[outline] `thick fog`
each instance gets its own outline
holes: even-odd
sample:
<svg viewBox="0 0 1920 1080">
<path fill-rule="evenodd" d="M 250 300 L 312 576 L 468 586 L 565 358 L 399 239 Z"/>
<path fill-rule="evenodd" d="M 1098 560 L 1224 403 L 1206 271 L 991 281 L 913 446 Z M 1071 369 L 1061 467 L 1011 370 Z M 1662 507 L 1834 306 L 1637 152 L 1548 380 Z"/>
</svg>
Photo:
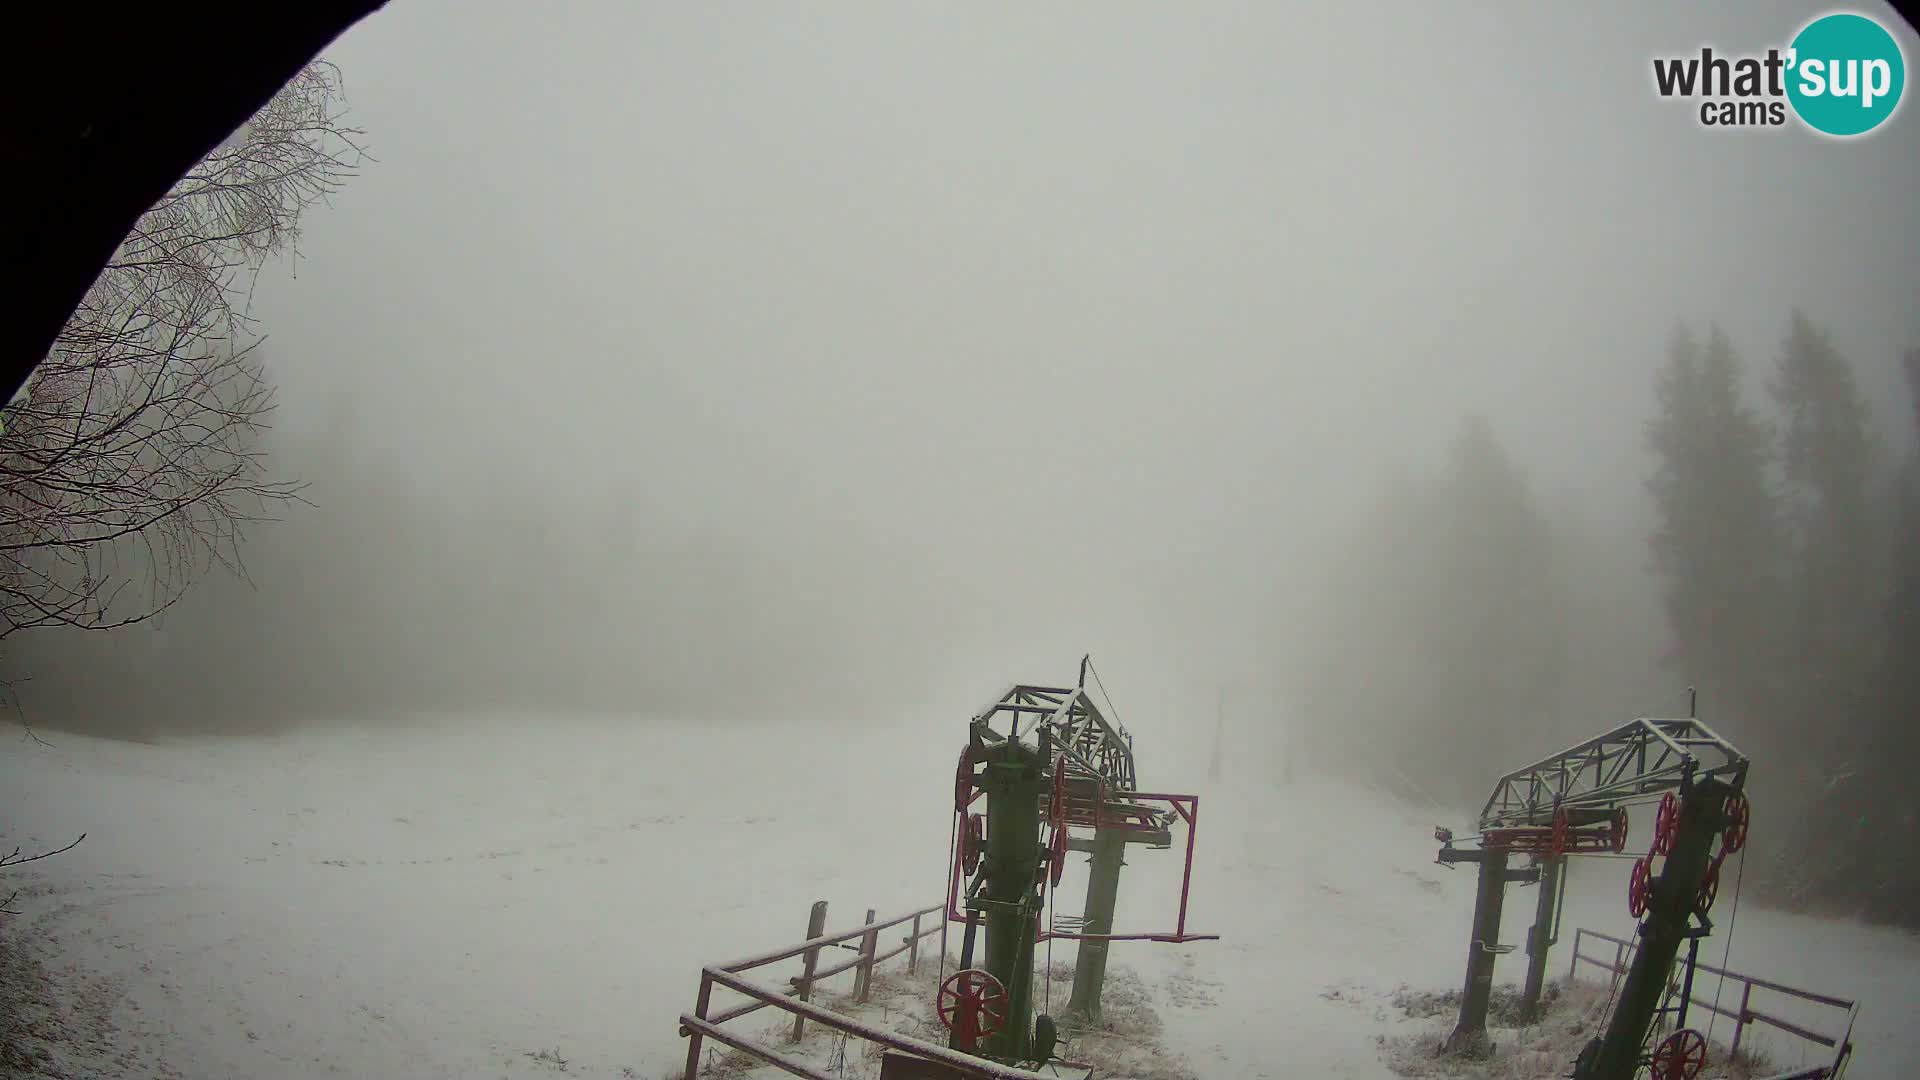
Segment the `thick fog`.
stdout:
<svg viewBox="0 0 1920 1080">
<path fill-rule="evenodd" d="M 1681 711 L 1692 674 L 1662 665 L 1670 630 L 1648 553 L 1655 378 L 1678 326 L 1721 327 L 1742 356 L 1756 402 L 1799 308 L 1851 363 L 1890 462 L 1914 439 L 1898 357 L 1920 343 L 1920 133 L 1909 106 L 1883 133 L 1843 143 L 1796 130 L 1715 134 L 1650 89 L 1652 55 L 1776 45 L 1813 12 L 1806 4 L 1565 6 L 997 5 L 479 4 L 397 0 L 331 48 L 374 161 L 304 223 L 300 260 L 263 274 L 252 299 L 281 404 L 266 443 L 274 476 L 307 481 L 310 503 L 249 532 L 246 582 L 215 571 L 160 621 L 102 635 L 38 631 L 7 642 L 22 707 L 41 724 L 136 734 L 378 719 L 420 709 L 534 708 L 864 721 L 962 717 L 1010 681 L 1066 680 L 1091 650 L 1128 718 L 1157 739 L 1204 738 L 1224 686 L 1236 739 L 1287 738 L 1324 765 L 1435 731 L 1427 679 L 1392 641 L 1406 551 L 1478 552 L 1480 568 L 1427 569 L 1475 597 L 1474 572 L 1539 599 L 1532 616 L 1565 628 L 1551 655 L 1526 656 L 1487 700 L 1538 702 L 1496 761 L 1426 777 L 1386 754 L 1399 784 L 1452 808 L 1503 770 L 1635 715 Z M 1516 476 L 1556 554 L 1535 566 L 1411 512 L 1475 452 Z M 1330 686 L 1366 690 L 1365 724 Z M 1516 650 L 1540 636 L 1509 622 Z"/>
</svg>

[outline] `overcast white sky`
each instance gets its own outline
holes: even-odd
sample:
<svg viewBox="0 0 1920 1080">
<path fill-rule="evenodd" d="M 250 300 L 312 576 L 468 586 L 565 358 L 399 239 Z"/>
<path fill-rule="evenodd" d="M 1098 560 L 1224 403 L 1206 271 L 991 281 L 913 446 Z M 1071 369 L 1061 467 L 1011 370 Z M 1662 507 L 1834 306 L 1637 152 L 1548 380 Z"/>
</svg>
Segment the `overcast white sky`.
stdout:
<svg viewBox="0 0 1920 1080">
<path fill-rule="evenodd" d="M 868 572 L 917 585 L 926 623 L 871 631 L 923 634 L 940 621 L 1017 623 L 953 674 L 980 691 L 1103 646 L 1142 663 L 1158 648 L 1184 649 L 1184 666 L 1253 673 L 1286 625 L 1286 592 L 1389 465 L 1435 458 L 1467 409 L 1487 412 L 1556 511 L 1616 528 L 1641 509 L 1650 374 L 1675 318 L 1722 321 L 1755 366 L 1769 364 L 1796 303 L 1829 328 L 1875 394 L 1892 395 L 1899 351 L 1920 345 L 1920 117 L 1909 102 L 1886 131 L 1845 143 L 1789 130 L 1713 134 L 1650 89 L 1652 56 L 1783 44 L 1816 5 L 1155 3 L 996 4 L 494 3 L 395 0 L 331 48 L 376 161 L 308 223 L 297 281 L 274 275 L 259 292 L 288 430 L 316 424 L 343 395 L 358 405 L 357 438 L 427 483 L 462 492 L 517 474 L 598 500 L 619 491 L 673 526 L 781 541 L 793 575 Z M 856 567 L 828 571 L 815 550 Z"/>
</svg>

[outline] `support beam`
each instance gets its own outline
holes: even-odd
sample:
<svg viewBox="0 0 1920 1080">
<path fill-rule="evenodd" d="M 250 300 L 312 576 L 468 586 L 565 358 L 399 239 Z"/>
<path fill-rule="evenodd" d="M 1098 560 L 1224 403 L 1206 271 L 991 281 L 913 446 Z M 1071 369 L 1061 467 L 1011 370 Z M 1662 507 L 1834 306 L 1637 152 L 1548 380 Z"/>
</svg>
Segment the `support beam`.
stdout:
<svg viewBox="0 0 1920 1080">
<path fill-rule="evenodd" d="M 1486 1028 L 1503 904 L 1508 872 L 1508 851 L 1501 847 L 1484 848 L 1479 854 L 1479 882 L 1468 954 L 1467 971 L 1458 1023 L 1441 1048 L 1444 1053 L 1483 1057 L 1492 1051 Z"/>
<path fill-rule="evenodd" d="M 1464 863 L 1480 864 L 1486 856 L 1486 849 L 1460 849 L 1448 847 L 1440 851 L 1437 861 L 1443 864 Z M 1537 865 L 1528 867 L 1510 868 L 1503 871 L 1504 879 L 1508 884 L 1532 885 L 1540 879 L 1541 871 Z M 1503 850 L 1500 857 L 1503 861 L 1507 859 L 1510 853 Z"/>
<path fill-rule="evenodd" d="M 1575 1080 L 1632 1080 L 1645 1054 L 1645 1043 L 1669 983 L 1675 958 L 1682 942 L 1711 928 L 1703 916 L 1699 931 L 1689 927 L 1699 890 L 1712 860 L 1712 848 L 1727 819 L 1724 805 L 1737 789 L 1709 775 L 1681 789 L 1676 837 L 1659 876 L 1653 880 L 1648 910 L 1638 930 L 1641 941 L 1619 991 L 1615 1010 L 1604 1036 L 1589 1043 L 1575 1064 Z"/>
<path fill-rule="evenodd" d="M 1095 836 L 1081 932 L 1088 935 L 1104 935 L 1112 933 L 1120 873 L 1128 837 L 1123 830 L 1102 827 Z M 1076 1024 L 1095 1027 L 1102 1020 L 1101 997 L 1110 941 L 1095 938 L 1081 940 L 1077 950 L 1074 983 L 1066 1014 Z"/>
<path fill-rule="evenodd" d="M 1548 857 L 1541 862 L 1535 921 L 1529 932 L 1527 946 L 1529 962 L 1520 1007 L 1521 1016 L 1531 1019 L 1536 1015 L 1544 983 L 1545 971 L 1550 946 L 1555 943 L 1554 931 L 1559 888 L 1565 871 L 1566 855 Z"/>
</svg>

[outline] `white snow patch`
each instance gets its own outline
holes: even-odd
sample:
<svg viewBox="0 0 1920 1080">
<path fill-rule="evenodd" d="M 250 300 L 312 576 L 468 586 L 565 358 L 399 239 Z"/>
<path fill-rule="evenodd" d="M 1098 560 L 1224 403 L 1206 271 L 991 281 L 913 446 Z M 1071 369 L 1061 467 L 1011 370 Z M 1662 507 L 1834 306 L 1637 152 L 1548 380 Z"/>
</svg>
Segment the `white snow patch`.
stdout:
<svg viewBox="0 0 1920 1080">
<path fill-rule="evenodd" d="M 57 735 L 51 749 L 17 739 L 0 756 L 8 845 L 57 846 L 88 832 L 76 850 L 10 876 L 28 887 L 11 931 L 34 938 L 56 979 L 81 988 L 116 1029 L 112 1039 L 84 1038 L 66 1067 L 79 1075 L 556 1077 L 662 1077 L 685 1057 L 676 1016 L 691 1004 L 700 965 L 800 940 L 811 900 L 830 900 L 830 928 L 938 901 L 942 891 L 958 723 L 945 743 L 921 726 L 876 732 L 807 723 L 723 727 L 686 723 L 498 717 L 142 745 Z M 1390 1079 L 1380 1042 L 1417 1029 L 1390 1002 L 1395 988 L 1456 989 L 1462 974 L 1474 876 L 1433 865 L 1432 813 L 1350 785 L 1307 779 L 1289 788 L 1229 783 L 1205 790 L 1189 928 L 1222 933 L 1220 942 L 1116 945 L 1115 961 L 1140 971 L 1164 1025 L 1161 1040 L 1202 1076 Z M 1920 1076 L 1920 1026 L 1910 1023 L 1920 984 L 1920 942 L 1910 933 L 1788 916 L 1747 905 L 1734 926 L 1733 968 L 1863 1000 L 1852 1080 Z M 1117 919 L 1120 930 L 1170 929 L 1178 905 L 1180 851 L 1130 851 Z M 1551 974 L 1562 977 L 1574 925 L 1627 933 L 1624 861 L 1580 866 Z M 1203 788 L 1152 757 L 1153 731 L 1141 732 L 1145 783 L 1177 790 Z M 1509 893 L 1503 940 L 1519 942 L 1533 913 L 1532 889 Z M 1525 964 L 1519 952 L 1501 961 L 1500 979 L 1517 982 Z M 1076 906 L 1082 869 L 1072 868 L 1063 894 Z M 1701 954 L 1719 964 L 1724 934 Z M 1767 1046 L 1792 1063 L 1786 1039 Z"/>
</svg>

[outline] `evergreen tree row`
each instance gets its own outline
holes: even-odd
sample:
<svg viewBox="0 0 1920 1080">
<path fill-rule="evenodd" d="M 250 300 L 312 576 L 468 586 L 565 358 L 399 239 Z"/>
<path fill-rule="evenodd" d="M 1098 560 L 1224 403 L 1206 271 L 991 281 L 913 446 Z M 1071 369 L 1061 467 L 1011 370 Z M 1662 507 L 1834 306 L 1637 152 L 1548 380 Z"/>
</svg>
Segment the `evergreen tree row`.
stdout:
<svg viewBox="0 0 1920 1080">
<path fill-rule="evenodd" d="M 1754 759 L 1756 872 L 1762 891 L 1780 901 L 1906 921 L 1920 911 L 1920 869 L 1910 857 L 1915 835 L 1920 700 L 1914 677 L 1920 649 L 1916 599 L 1920 578 L 1915 542 L 1920 536 L 1919 463 L 1887 460 L 1849 362 L 1805 316 L 1795 312 L 1766 385 L 1770 415 L 1749 401 L 1745 367 L 1722 330 L 1710 329 L 1703 344 L 1685 328 L 1675 333 L 1658 384 L 1660 410 L 1647 431 L 1658 467 L 1650 482 L 1658 522 L 1650 544 L 1668 610 L 1671 672 L 1700 686 L 1718 728 Z M 1920 359 L 1907 362 L 1920 406 Z"/>
<path fill-rule="evenodd" d="M 1549 515 L 1484 419 L 1469 418 L 1441 467 L 1399 475 L 1340 554 L 1292 682 L 1309 756 L 1431 805 L 1449 821 L 1478 806 L 1501 774 L 1635 715 L 1684 715 L 1686 686 L 1698 688 L 1701 717 L 1751 756 L 1755 819 L 1747 881 L 1772 902 L 1908 923 L 1920 920 L 1920 862 L 1912 859 L 1920 813 L 1920 513 L 1920 453 L 1896 461 L 1874 424 L 1849 362 L 1813 322 L 1795 312 L 1762 378 L 1755 379 L 1722 329 L 1676 330 L 1656 379 L 1656 412 L 1648 424 L 1651 582 L 1630 565 L 1608 564 L 1607 544 L 1635 546 L 1631 535 Z M 1624 618 L 1604 593 L 1654 588 L 1665 613 Z M 1608 660 L 1638 654 L 1657 658 L 1659 671 L 1606 669 Z M 1906 357 L 1920 432 L 1920 351 Z"/>
</svg>

